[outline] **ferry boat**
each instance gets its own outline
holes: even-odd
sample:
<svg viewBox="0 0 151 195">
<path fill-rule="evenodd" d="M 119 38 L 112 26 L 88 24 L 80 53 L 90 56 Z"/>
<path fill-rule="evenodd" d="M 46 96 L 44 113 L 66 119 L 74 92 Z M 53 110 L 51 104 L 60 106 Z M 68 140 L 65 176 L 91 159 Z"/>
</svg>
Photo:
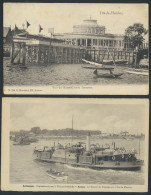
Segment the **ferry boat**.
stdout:
<svg viewBox="0 0 151 195">
<path fill-rule="evenodd" d="M 34 159 L 45 162 L 54 163 L 60 163 L 70 165 L 76 167 L 82 167 L 94 169 L 98 170 L 105 169 L 126 170 L 137 170 L 141 168 L 143 164 L 143 160 L 140 160 L 135 157 L 137 153 L 135 149 L 130 150 L 123 148 L 119 148 L 115 147 L 115 141 L 113 146 L 107 147 L 93 147 L 93 150 L 90 144 L 90 135 L 88 135 L 87 138 L 87 143 L 85 148 L 81 143 L 74 145 L 70 144 L 66 146 L 65 147 L 60 144 L 57 145 L 59 146 L 54 146 L 50 148 L 46 147 L 43 148 L 45 149 L 37 149 L 35 148 L 33 153 Z"/>
</svg>

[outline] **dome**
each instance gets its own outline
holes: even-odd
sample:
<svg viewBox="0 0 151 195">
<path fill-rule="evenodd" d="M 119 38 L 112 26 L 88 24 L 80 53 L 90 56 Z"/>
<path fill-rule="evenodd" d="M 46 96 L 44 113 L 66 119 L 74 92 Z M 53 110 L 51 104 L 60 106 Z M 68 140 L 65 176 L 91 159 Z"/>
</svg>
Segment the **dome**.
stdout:
<svg viewBox="0 0 151 195">
<path fill-rule="evenodd" d="M 97 20 L 96 20 L 89 18 L 91 19 L 86 19 L 82 21 L 84 22 L 80 25 L 74 25 L 73 28 L 73 33 L 84 34 L 95 35 L 93 34 L 101 35 L 105 34 L 105 27 L 103 26 L 101 26 L 97 24 Z"/>
<path fill-rule="evenodd" d="M 98 20 L 86 19 L 88 20 L 83 20 L 83 21 L 82 25 L 93 26 L 98 26 L 97 21 Z"/>
</svg>

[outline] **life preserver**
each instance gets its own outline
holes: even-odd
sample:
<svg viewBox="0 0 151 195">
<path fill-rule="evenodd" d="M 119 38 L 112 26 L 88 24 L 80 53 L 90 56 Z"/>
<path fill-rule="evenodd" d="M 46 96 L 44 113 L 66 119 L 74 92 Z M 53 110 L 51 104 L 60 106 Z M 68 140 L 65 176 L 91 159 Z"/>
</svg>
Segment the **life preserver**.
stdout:
<svg viewBox="0 0 151 195">
<path fill-rule="evenodd" d="M 129 159 L 131 156 L 131 154 L 128 154 Z"/>
<path fill-rule="evenodd" d="M 114 157 L 113 155 L 112 160 L 115 160 L 115 156 Z"/>
</svg>

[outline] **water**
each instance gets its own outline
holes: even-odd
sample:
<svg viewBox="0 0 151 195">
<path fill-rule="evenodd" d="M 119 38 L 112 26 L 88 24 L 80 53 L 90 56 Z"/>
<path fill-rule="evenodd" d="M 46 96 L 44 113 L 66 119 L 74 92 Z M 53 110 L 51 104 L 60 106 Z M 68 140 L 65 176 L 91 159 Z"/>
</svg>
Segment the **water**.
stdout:
<svg viewBox="0 0 151 195">
<path fill-rule="evenodd" d="M 147 84 L 148 82 L 148 77 L 142 75 L 138 75 L 130 74 L 122 71 L 126 70 L 129 67 L 119 66 L 116 72 L 120 73 L 122 72 L 124 73 L 121 77 L 117 79 L 107 78 L 96 78 L 94 74 L 93 75 L 93 70 L 83 69 L 81 64 L 49 64 L 41 65 L 43 64 L 31 65 L 27 64 L 24 68 L 24 66 L 10 64 L 10 59 L 4 58 L 4 85 L 15 86 L 40 86 L 61 85 L 105 85 L 110 84 L 114 85 L 119 84 Z M 107 72 L 102 72 L 105 73 Z"/>
<path fill-rule="evenodd" d="M 62 183 L 77 184 L 108 184 L 142 185 L 144 184 L 144 166 L 138 171 L 129 171 L 107 170 L 94 170 L 87 168 L 75 168 L 69 165 L 65 165 L 57 163 L 46 163 L 33 160 L 33 151 L 35 147 L 39 148 L 43 148 L 45 146 L 53 146 L 54 142 L 54 138 L 53 140 L 41 140 L 37 143 L 33 143 L 30 145 L 21 146 L 19 145 L 13 145 L 11 141 L 10 146 L 10 183 L 17 184 L 32 184 L 36 183 L 47 184 L 53 184 L 57 183 L 64 184 Z M 55 180 L 50 177 L 45 172 L 51 168 L 60 171 L 64 171 L 68 176 L 68 181 L 61 181 Z M 138 152 L 139 144 L 139 140 L 133 140 L 129 141 L 121 139 L 116 139 L 115 142 L 117 147 L 125 147 L 129 149 L 135 148 Z M 101 140 L 97 139 L 91 141 L 91 143 L 99 143 L 103 144 L 108 143 L 112 143 L 113 140 L 105 139 Z M 140 155 L 141 159 L 144 159 L 144 141 L 141 141 L 141 148 Z M 68 139 L 63 139 L 58 141 L 64 145 L 72 141 Z M 83 140 L 77 140 L 80 141 L 85 141 Z M 76 143 L 77 141 L 72 142 Z"/>
</svg>

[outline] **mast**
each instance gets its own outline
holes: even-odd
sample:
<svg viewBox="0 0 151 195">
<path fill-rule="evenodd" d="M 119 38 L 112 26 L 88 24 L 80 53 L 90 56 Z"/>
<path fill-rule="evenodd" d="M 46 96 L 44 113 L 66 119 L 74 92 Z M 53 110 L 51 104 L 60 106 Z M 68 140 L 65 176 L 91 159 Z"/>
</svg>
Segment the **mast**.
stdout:
<svg viewBox="0 0 151 195">
<path fill-rule="evenodd" d="M 140 137 L 139 139 L 139 160 L 140 158 Z"/>
<path fill-rule="evenodd" d="M 72 131 L 73 129 L 73 114 L 72 116 Z"/>
<path fill-rule="evenodd" d="M 73 114 L 72 116 L 72 123 L 71 136 L 71 143 L 73 140 Z"/>
<path fill-rule="evenodd" d="M 110 52 L 108 46 L 107 48 L 108 52 L 112 59 L 115 66 L 116 68 L 115 59 L 113 59 L 113 57 Z"/>
</svg>

